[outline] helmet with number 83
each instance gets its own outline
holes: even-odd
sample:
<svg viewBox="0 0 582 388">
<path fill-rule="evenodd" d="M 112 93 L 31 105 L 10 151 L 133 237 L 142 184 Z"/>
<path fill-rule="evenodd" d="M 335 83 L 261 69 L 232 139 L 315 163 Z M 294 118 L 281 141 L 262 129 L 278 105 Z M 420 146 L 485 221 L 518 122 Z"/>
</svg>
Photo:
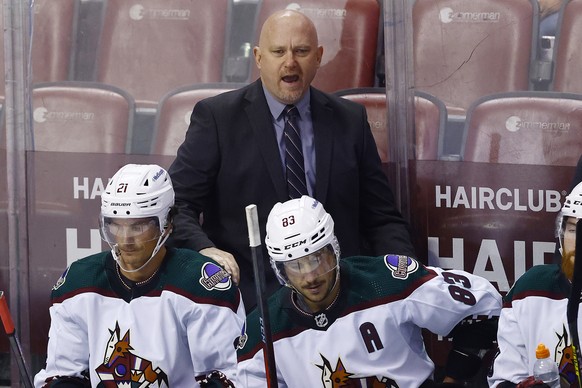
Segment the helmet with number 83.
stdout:
<svg viewBox="0 0 582 388">
<path fill-rule="evenodd" d="M 335 264 L 327 267 L 325 273 L 337 268 L 340 255 L 339 244 L 334 234 L 334 223 L 332 218 L 318 201 L 308 196 L 302 196 L 301 198 L 289 200 L 284 203 L 277 203 L 273 208 L 268 216 L 265 241 L 271 260 L 271 264 L 281 284 L 291 287 L 287 276 L 286 269 L 295 267 L 313 271 L 318 266 L 325 264 L 317 258 L 318 252 L 327 249 L 335 256 Z M 306 260 L 310 261 L 308 266 Z"/>
</svg>

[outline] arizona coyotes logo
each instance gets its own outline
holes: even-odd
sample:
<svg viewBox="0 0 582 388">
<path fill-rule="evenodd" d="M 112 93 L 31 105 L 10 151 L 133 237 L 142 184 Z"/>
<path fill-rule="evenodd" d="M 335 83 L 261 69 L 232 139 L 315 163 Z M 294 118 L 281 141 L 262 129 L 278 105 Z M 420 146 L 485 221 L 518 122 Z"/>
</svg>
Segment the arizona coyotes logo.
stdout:
<svg viewBox="0 0 582 388">
<path fill-rule="evenodd" d="M 110 330 L 111 336 L 107 345 L 103 364 L 95 369 L 101 381 L 97 387 L 104 388 L 132 387 L 157 388 L 169 386 L 167 376 L 160 368 L 153 368 L 151 361 L 139 357 L 132 352 L 133 349 L 130 344 L 130 334 L 128 330 L 120 340 L 120 329 L 118 323 L 116 322 L 115 330 Z"/>
<path fill-rule="evenodd" d="M 364 387 L 375 388 L 398 388 L 400 387 L 392 380 L 381 376 L 381 380 L 376 376 L 361 376 L 353 373 L 349 373 L 344 366 L 340 358 L 338 360 L 335 369 L 332 369 L 331 364 L 324 356 L 320 354 L 324 365 L 315 365 L 322 370 L 322 382 L 324 388 L 360 388 Z"/>
<path fill-rule="evenodd" d="M 572 362 L 573 358 L 573 351 L 571 343 L 568 345 L 568 334 L 566 330 L 565 326 L 563 326 L 562 335 L 555 333 L 558 337 L 558 342 L 555 349 L 556 360 L 559 362 L 559 367 L 560 375 L 564 378 L 570 382 L 570 387 L 577 387 L 577 378 L 575 372 L 575 367 Z"/>
</svg>

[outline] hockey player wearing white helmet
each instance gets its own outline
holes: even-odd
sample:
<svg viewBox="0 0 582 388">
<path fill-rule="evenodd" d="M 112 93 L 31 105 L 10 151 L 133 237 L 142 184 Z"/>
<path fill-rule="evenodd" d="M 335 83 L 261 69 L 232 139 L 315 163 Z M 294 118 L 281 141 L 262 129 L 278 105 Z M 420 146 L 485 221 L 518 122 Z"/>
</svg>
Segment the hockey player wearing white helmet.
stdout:
<svg viewBox="0 0 582 388">
<path fill-rule="evenodd" d="M 161 166 L 129 164 L 121 168 L 109 182 L 101 197 L 102 202 L 99 220 L 101 235 L 112 249 L 76 261 L 68 267 L 52 289 L 51 321 L 46 367 L 35 376 L 35 387 L 89 387 L 131 386 L 150 387 L 234 386 L 236 382 L 236 359 L 235 344 L 242 331 L 245 315 L 240 293 L 226 272 L 213 261 L 195 251 L 167 248 L 164 244 L 172 230 L 172 211 L 174 203 L 174 191 L 168 173 Z"/>
<path fill-rule="evenodd" d="M 280 203 L 275 205 L 267 222 L 267 229 L 268 233 L 265 241 L 271 260 L 271 265 L 281 284 L 293 289 L 302 297 L 297 300 L 304 305 L 308 311 L 316 311 L 321 310 L 329 306 L 339 291 L 339 259 L 340 255 L 339 244 L 334 234 L 334 221 L 319 202 L 308 197 L 304 196 L 299 203 L 289 201 L 284 204 Z"/>
<path fill-rule="evenodd" d="M 499 349 L 489 376 L 489 382 L 491 387 L 534 387 L 542 382 L 533 380 L 533 367 L 536 360 L 536 348 L 541 342 L 549 349 L 551 358 L 558 364 L 563 387 L 578 387 L 572 357 L 572 341 L 568 327 L 567 312 L 568 297 L 570 296 L 576 246 L 576 225 L 582 217 L 582 182 L 574 187 L 566 199 L 556 221 L 556 236 L 559 241 L 561 260 L 560 264 L 537 265 L 531 268 L 517 280 L 505 297 L 500 317 L 497 337 Z M 580 324 L 582 320 L 578 318 L 578 330 L 581 330 Z"/>
<path fill-rule="evenodd" d="M 477 316 L 484 320 L 498 315 L 501 307 L 501 296 L 487 280 L 462 271 L 444 271 L 440 268 L 426 267 L 413 258 L 396 254 L 374 257 L 361 256 L 340 258 L 340 244 L 334 234 L 334 221 L 319 202 L 307 196 L 274 205 L 267 219 L 265 244 L 269 253 L 271 264 L 280 282 L 286 286 L 269 298 L 268 302 L 278 383 L 279 387 L 337 387 L 342 386 L 407 387 L 462 386 L 458 384 L 438 384 L 433 381 L 434 365 L 425 351 L 421 328 L 426 328 L 438 334 L 447 335 L 466 317 Z M 261 346 L 262 337 L 259 313 L 255 309 L 247 318 L 245 341 L 241 341 L 238 356 L 239 384 L 250 388 L 266 386 L 265 366 Z"/>
</svg>

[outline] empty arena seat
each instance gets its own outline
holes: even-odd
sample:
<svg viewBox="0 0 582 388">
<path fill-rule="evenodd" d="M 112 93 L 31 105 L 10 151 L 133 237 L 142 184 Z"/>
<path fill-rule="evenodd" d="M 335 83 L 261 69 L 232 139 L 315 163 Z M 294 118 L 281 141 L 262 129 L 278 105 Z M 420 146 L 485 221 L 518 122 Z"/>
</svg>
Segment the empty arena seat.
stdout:
<svg viewBox="0 0 582 388">
<path fill-rule="evenodd" d="M 106 1 L 100 39 L 97 52 L 96 81 L 118 86 L 128 92 L 135 98 L 137 110 L 154 110 L 162 96 L 180 86 L 198 83 L 221 82 L 222 76 L 231 0 L 166 0 L 162 2 L 158 0 L 127 0 L 123 1 Z"/>
<path fill-rule="evenodd" d="M 255 24 L 255 35 L 253 45 L 258 44 L 261 27 L 266 19 L 273 13 L 286 8 L 298 10 L 308 16 L 314 23 L 318 32 L 319 44 L 324 48 L 322 62 L 312 85 L 324 91 L 331 92 L 349 88 L 374 86 L 380 8 L 377 0 L 329 0 L 325 1 L 311 0 L 301 0 L 293 2 L 282 0 L 263 0 L 258 3 L 258 17 Z M 254 61 L 250 66 L 251 74 L 249 81 L 255 80 L 259 73 Z"/>
<path fill-rule="evenodd" d="M 582 95 L 553 92 L 531 92 L 500 93 L 481 98 L 470 107 L 467 113 L 462 150 L 463 160 L 474 162 L 505 163 L 563 166 L 574 166 L 578 160 L 582 144 Z"/>
<path fill-rule="evenodd" d="M 569 0 L 564 2 L 559 12 L 557 33 L 555 38 L 553 58 L 554 62 L 554 73 L 553 80 L 550 86 L 550 90 L 561 92 L 582 93 L 582 77 L 580 77 L 580 70 L 582 67 L 582 53 L 579 45 L 582 34 L 582 0 Z"/>
<path fill-rule="evenodd" d="M 413 7 L 413 47 L 415 87 L 437 97 L 445 103 L 448 108 L 455 108 L 459 114 L 479 97 L 500 92 L 526 90 L 533 89 L 533 84 L 529 78 L 529 68 L 537 56 L 537 35 L 539 14 L 537 0 L 415 0 Z"/>
<path fill-rule="evenodd" d="M 439 100 L 427 93 L 416 91 L 415 96 L 415 130 L 414 135 L 415 139 L 416 159 L 421 160 L 438 160 L 442 152 L 442 141 L 447 118 L 446 106 Z M 365 106 L 371 128 L 381 160 L 385 163 L 389 161 L 388 138 L 388 104 L 384 88 L 355 88 L 335 92 L 339 96 L 359 103 Z"/>
<path fill-rule="evenodd" d="M 32 9 L 32 21 L 33 25 L 31 43 L 31 66 L 33 82 L 51 82 L 71 79 L 73 73 L 74 45 L 76 34 L 76 25 L 78 17 L 79 0 L 35 0 Z M 4 80 L 5 68 L 4 39 L 0 39 L 0 73 Z M 4 27 L 4 7 L 0 7 L 0 27 Z M 0 96 L 5 97 L 5 81 L 0 83 Z"/>
<path fill-rule="evenodd" d="M 33 114 L 33 150 L 38 151 L 116 153 L 125 153 L 129 151 L 129 141 L 133 124 L 134 108 L 134 101 L 129 94 L 115 87 L 98 83 L 69 81 L 71 82 L 43 83 L 35 85 L 32 92 Z"/>
<path fill-rule="evenodd" d="M 440 159 L 443 154 L 443 144 L 445 131 L 447 120 L 447 110 L 445 105 L 442 101 L 427 93 L 417 90 L 415 93 L 415 126 L 416 160 L 435 160 Z"/>
<path fill-rule="evenodd" d="M 74 71 L 74 54 L 77 22 L 80 4 L 79 0 L 35 0 L 33 4 L 33 26 L 31 58 L 32 62 L 32 78 L 34 83 L 61 81 L 72 79 Z"/>
<path fill-rule="evenodd" d="M 214 96 L 227 91 L 239 88 L 244 84 L 230 83 L 216 83 L 212 84 L 198 84 L 179 88 L 169 93 L 161 99 L 155 121 L 154 132 L 154 136 L 152 144 L 152 154 L 161 155 L 176 155 L 177 150 L 184 140 L 190 122 L 190 118 L 193 108 L 197 102 L 203 99 Z"/>
</svg>

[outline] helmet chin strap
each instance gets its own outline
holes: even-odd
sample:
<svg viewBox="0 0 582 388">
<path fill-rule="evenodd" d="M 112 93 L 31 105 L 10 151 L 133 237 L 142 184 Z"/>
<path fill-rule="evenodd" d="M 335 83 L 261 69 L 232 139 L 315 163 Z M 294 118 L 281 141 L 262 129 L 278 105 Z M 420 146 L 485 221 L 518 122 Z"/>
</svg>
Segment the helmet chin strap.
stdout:
<svg viewBox="0 0 582 388">
<path fill-rule="evenodd" d="M 113 245 L 111 251 L 113 257 L 116 262 L 123 271 L 129 273 L 134 273 L 139 271 L 146 267 L 158 252 L 168 238 L 170 233 L 165 230 L 163 234 L 159 236 L 157 243 L 149 258 L 143 265 L 136 269 L 131 270 L 124 267 L 121 262 L 121 253 L 118 244 Z"/>
</svg>

